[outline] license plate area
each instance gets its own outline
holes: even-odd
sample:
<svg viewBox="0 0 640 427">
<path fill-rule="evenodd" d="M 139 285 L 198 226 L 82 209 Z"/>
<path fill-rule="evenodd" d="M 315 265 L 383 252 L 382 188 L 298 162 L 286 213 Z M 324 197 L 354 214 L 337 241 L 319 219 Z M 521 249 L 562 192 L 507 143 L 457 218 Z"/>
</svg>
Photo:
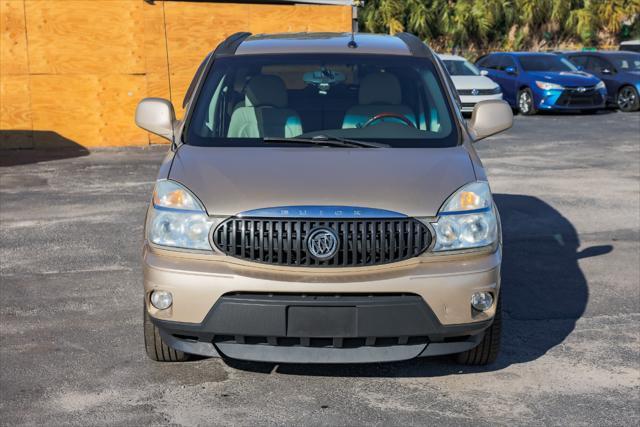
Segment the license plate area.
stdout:
<svg viewBox="0 0 640 427">
<path fill-rule="evenodd" d="M 315 306 L 289 306 L 287 313 L 287 336 L 292 337 L 316 337 L 320 338 L 339 337 L 357 337 L 357 307 Z"/>
</svg>

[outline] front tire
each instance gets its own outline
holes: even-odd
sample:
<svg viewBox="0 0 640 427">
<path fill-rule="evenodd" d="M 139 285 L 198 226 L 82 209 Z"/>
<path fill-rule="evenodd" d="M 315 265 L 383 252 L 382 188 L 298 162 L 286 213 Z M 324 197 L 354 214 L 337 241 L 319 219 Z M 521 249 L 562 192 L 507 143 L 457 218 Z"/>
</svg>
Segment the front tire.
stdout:
<svg viewBox="0 0 640 427">
<path fill-rule="evenodd" d="M 491 326 L 485 330 L 483 338 L 479 345 L 474 348 L 456 355 L 456 362 L 465 365 L 486 365 L 495 362 L 499 354 L 501 341 L 502 321 L 502 310 L 501 297 L 499 297 L 494 320 Z"/>
<path fill-rule="evenodd" d="M 144 337 L 145 349 L 148 357 L 154 361 L 163 362 L 181 362 L 189 360 L 189 354 L 173 349 L 166 344 L 162 339 L 160 335 L 159 330 L 151 321 L 148 313 L 146 307 L 144 307 L 144 317 L 143 321 L 144 331 Z"/>
<path fill-rule="evenodd" d="M 638 95 L 638 91 L 633 87 L 628 85 L 622 87 L 618 92 L 616 99 L 616 103 L 619 109 L 624 112 L 630 112 L 637 111 L 640 107 L 640 99 Z"/>
<path fill-rule="evenodd" d="M 537 111 L 534 104 L 534 100 L 532 91 L 528 88 L 524 88 L 518 92 L 517 100 L 517 104 L 518 110 L 521 114 L 526 115 L 535 115 Z"/>
</svg>

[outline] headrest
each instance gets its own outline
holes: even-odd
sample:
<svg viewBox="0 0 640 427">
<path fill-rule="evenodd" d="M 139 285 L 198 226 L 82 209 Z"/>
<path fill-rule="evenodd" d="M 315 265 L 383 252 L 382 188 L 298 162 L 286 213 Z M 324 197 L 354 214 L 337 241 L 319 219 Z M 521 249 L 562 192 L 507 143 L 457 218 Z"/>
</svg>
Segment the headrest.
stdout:
<svg viewBox="0 0 640 427">
<path fill-rule="evenodd" d="M 401 104 L 402 98 L 401 87 L 399 81 L 394 75 L 389 73 L 378 72 L 367 75 L 363 78 L 360 84 L 359 95 L 359 105 L 382 104 L 396 105 Z"/>
<path fill-rule="evenodd" d="M 245 91 L 245 106 L 252 106 L 257 107 L 266 105 L 283 108 L 287 106 L 287 94 L 286 87 L 282 79 L 273 75 L 256 75 L 248 82 Z"/>
</svg>

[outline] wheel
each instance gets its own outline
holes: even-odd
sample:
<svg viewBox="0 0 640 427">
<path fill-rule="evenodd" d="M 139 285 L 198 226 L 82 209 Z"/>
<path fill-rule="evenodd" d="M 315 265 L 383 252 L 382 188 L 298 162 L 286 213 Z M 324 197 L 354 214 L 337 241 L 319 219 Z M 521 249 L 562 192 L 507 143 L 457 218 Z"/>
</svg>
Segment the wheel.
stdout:
<svg viewBox="0 0 640 427">
<path fill-rule="evenodd" d="M 537 111 L 534 104 L 533 94 L 529 88 L 524 88 L 518 92 L 517 100 L 517 104 L 519 112 L 524 115 L 534 115 Z"/>
<path fill-rule="evenodd" d="M 468 365 L 486 365 L 495 362 L 499 353 L 500 348 L 502 324 L 501 323 L 502 311 L 501 302 L 502 298 L 499 297 L 494 320 L 491 326 L 484 332 L 484 336 L 479 345 L 474 348 L 455 355 L 457 363 Z"/>
<path fill-rule="evenodd" d="M 144 318 L 143 322 L 144 330 L 144 337 L 145 349 L 148 357 L 153 360 L 161 362 L 180 362 L 189 360 L 189 354 L 184 353 L 173 349 L 166 345 L 159 334 L 159 330 L 151 321 L 147 312 L 146 307 L 144 307 Z"/>
<path fill-rule="evenodd" d="M 616 99 L 616 103 L 619 109 L 624 112 L 630 112 L 638 110 L 640 107 L 640 99 L 637 91 L 634 87 L 630 86 L 623 86 L 618 92 Z"/>
</svg>

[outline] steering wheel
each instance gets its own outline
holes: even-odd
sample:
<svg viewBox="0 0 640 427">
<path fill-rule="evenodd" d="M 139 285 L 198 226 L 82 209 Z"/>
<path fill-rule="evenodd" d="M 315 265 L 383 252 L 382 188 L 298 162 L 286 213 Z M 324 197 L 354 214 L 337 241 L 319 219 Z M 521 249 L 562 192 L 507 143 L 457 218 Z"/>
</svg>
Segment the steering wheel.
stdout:
<svg viewBox="0 0 640 427">
<path fill-rule="evenodd" d="M 365 122 L 362 126 L 362 128 L 368 127 L 375 122 L 385 118 L 393 118 L 397 119 L 401 121 L 406 125 L 415 129 L 415 125 L 409 119 L 402 115 L 394 113 L 388 112 L 383 112 L 376 115 Z"/>
</svg>

